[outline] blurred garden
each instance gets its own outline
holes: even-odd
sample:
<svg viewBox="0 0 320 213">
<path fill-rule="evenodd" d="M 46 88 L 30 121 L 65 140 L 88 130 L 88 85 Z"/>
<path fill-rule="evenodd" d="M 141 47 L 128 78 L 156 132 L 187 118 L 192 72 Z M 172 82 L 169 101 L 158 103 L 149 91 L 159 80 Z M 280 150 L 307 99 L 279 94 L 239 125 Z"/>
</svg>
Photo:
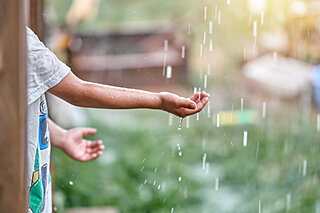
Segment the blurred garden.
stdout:
<svg viewBox="0 0 320 213">
<path fill-rule="evenodd" d="M 159 71 L 160 77 L 147 73 L 136 87 L 156 91 L 169 91 L 189 97 L 196 91 L 205 91 L 211 94 L 210 104 L 199 114 L 182 120 L 182 130 L 178 130 L 179 118 L 165 112 L 146 110 L 110 110 L 78 109 L 50 97 L 49 104 L 52 119 L 65 128 L 84 126 L 97 127 L 98 133 L 90 139 L 102 139 L 106 148 L 101 158 L 88 163 L 80 163 L 71 159 L 58 149 L 53 148 L 54 212 L 65 212 L 74 207 L 111 207 L 116 212 L 171 212 L 266 213 L 320 213 L 320 190 L 319 186 L 320 164 L 320 119 L 316 96 L 318 88 L 313 77 L 320 58 L 319 44 L 320 36 L 320 8 L 318 1 L 268 0 L 203 0 L 199 1 L 183 0 L 167 1 L 151 0 L 147 1 L 137 0 L 98 0 L 75 7 L 77 0 L 46 0 L 44 14 L 46 42 L 63 61 L 76 68 L 77 54 L 88 53 L 80 48 L 85 46 L 83 36 L 80 44 L 74 35 L 112 35 L 136 31 L 173 35 L 168 45 L 177 46 L 179 57 L 173 61 L 172 78 L 168 71 L 170 54 L 165 55 L 166 41 L 161 39 L 159 43 L 146 45 L 153 51 L 158 51 L 157 46 L 161 46 L 160 64 L 152 68 Z M 130 46 L 119 48 L 115 45 L 110 51 L 118 56 L 132 53 Z M 130 86 L 131 77 L 125 82 L 97 77 L 98 81 L 120 82 L 121 86 Z M 149 69 L 141 60 L 129 66 L 137 66 L 136 70 Z M 147 81 L 161 81 L 160 85 L 152 86 Z M 128 72 L 122 71 L 119 79 L 124 79 Z M 74 61 L 70 61 L 70 51 L 74 54 Z M 103 55 L 101 64 L 93 69 L 103 68 Z M 99 50 L 95 57 L 106 53 Z M 164 69 L 166 76 L 161 75 Z M 136 69 L 128 66 L 128 70 Z M 80 69 L 79 74 L 85 73 Z"/>
</svg>

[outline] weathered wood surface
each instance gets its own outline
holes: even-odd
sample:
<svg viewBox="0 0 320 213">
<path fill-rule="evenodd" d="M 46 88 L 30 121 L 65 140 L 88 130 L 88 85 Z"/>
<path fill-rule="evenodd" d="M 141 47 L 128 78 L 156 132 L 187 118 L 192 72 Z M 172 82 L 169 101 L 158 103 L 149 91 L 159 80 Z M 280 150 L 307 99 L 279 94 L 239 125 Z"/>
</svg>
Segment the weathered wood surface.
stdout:
<svg viewBox="0 0 320 213">
<path fill-rule="evenodd" d="M 30 27 L 33 31 L 39 38 L 42 42 L 43 41 L 44 35 L 44 31 L 43 12 L 43 8 L 44 4 L 43 0 L 30 0 L 29 3 L 30 10 L 29 21 L 29 25 Z"/>
<path fill-rule="evenodd" d="M 26 168 L 26 143 L 27 139 L 26 132 L 26 116 L 27 112 L 26 91 L 26 74 L 25 33 L 26 31 L 23 14 L 24 1 L 18 0 L 1 0 L 0 3 L 0 212 L 10 212 L 15 213 L 26 212 L 26 186 L 25 182 Z"/>
</svg>

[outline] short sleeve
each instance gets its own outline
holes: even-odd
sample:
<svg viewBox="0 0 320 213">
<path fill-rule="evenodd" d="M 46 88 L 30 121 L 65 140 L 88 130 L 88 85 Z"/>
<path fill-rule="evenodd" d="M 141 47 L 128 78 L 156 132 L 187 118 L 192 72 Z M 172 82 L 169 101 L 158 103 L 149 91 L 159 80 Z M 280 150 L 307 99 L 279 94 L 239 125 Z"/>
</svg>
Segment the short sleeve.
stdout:
<svg viewBox="0 0 320 213">
<path fill-rule="evenodd" d="M 27 62 L 28 80 L 28 104 L 32 103 L 48 90 L 56 85 L 70 72 L 70 68 L 56 57 L 38 38 L 31 29 L 27 28 Z"/>
</svg>

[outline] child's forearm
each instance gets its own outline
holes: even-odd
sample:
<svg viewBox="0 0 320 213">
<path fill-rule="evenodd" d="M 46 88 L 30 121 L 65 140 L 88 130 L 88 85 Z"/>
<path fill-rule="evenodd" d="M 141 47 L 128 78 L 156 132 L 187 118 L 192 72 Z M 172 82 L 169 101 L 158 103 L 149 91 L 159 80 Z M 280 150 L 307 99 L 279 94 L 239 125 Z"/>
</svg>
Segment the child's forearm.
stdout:
<svg viewBox="0 0 320 213">
<path fill-rule="evenodd" d="M 101 108 L 120 109 L 145 108 L 158 109 L 162 109 L 161 97 L 161 93 L 155 93 L 144 91 L 111 86 L 87 82 L 83 81 L 76 77 L 73 73 L 69 73 L 57 86 L 50 89 L 49 91 L 75 105 L 85 107 Z"/>
<path fill-rule="evenodd" d="M 70 103 L 78 106 L 98 108 L 121 109 L 143 108 L 160 109 L 174 114 L 180 117 L 184 117 L 201 111 L 208 101 L 210 95 L 204 92 L 195 94 L 192 98 L 184 98 L 174 94 L 164 92 L 160 93 L 155 93 L 139 90 L 116 87 L 83 81 L 78 78 L 71 72 L 59 83 L 48 91 Z"/>
<path fill-rule="evenodd" d="M 57 125 L 49 119 L 49 131 L 51 144 L 59 148 L 62 148 L 63 144 L 64 139 L 65 141 L 65 136 L 67 131 L 64 129 L 63 129 Z"/>
<path fill-rule="evenodd" d="M 117 109 L 127 109 L 140 108 L 161 109 L 161 97 L 160 93 L 156 93 L 139 90 L 117 87 L 87 82 L 82 82 L 81 88 L 82 90 L 81 94 L 79 94 L 80 99 L 77 101 L 76 105 L 86 107 L 102 108 Z"/>
</svg>

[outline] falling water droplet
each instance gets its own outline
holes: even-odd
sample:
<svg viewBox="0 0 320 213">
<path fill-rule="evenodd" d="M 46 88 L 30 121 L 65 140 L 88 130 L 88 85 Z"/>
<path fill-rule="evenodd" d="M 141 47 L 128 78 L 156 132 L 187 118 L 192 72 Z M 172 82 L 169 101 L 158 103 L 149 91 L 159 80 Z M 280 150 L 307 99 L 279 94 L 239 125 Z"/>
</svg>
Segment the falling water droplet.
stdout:
<svg viewBox="0 0 320 213">
<path fill-rule="evenodd" d="M 218 7 L 216 3 L 215 8 L 215 13 L 214 17 L 216 20 L 217 16 Z"/>
<path fill-rule="evenodd" d="M 167 52 L 168 50 L 168 40 L 164 40 L 164 51 Z"/>
<path fill-rule="evenodd" d="M 264 23 L 264 11 L 261 11 L 261 25 L 265 24 Z"/>
<path fill-rule="evenodd" d="M 261 200 L 259 200 L 258 208 L 258 212 L 261 213 Z"/>
<path fill-rule="evenodd" d="M 290 210 L 291 206 L 291 193 L 287 193 L 286 196 L 286 209 L 287 211 Z"/>
<path fill-rule="evenodd" d="M 259 150 L 260 142 L 261 141 L 258 141 L 256 150 L 256 154 L 255 161 L 257 161 L 258 157 Z"/>
<path fill-rule="evenodd" d="M 256 37 L 257 37 L 257 21 L 254 21 L 253 24 L 253 36 Z"/>
<path fill-rule="evenodd" d="M 241 112 L 243 112 L 244 104 L 244 100 L 245 99 L 241 98 L 241 109 L 240 107 Z"/>
<path fill-rule="evenodd" d="M 307 160 L 303 160 L 303 168 L 302 175 L 305 176 L 306 176 L 307 170 Z"/>
<path fill-rule="evenodd" d="M 220 26 L 221 20 L 221 11 L 219 9 L 218 16 L 218 23 Z"/>
<path fill-rule="evenodd" d="M 218 191 L 219 189 L 219 178 L 216 178 L 215 181 L 215 191 Z"/>
<path fill-rule="evenodd" d="M 208 154 L 204 153 L 202 164 L 202 169 L 205 170 L 206 168 L 206 159 L 207 155 Z"/>
<path fill-rule="evenodd" d="M 204 7 L 204 20 L 208 19 L 207 18 L 207 7 Z"/>
<path fill-rule="evenodd" d="M 213 32 L 213 22 L 211 21 L 209 21 L 209 34 L 212 34 Z"/>
<path fill-rule="evenodd" d="M 193 89 L 193 94 L 196 94 L 197 92 L 197 88 L 195 86 Z"/>
<path fill-rule="evenodd" d="M 217 119 L 216 124 L 219 129 L 220 125 L 220 114 L 218 112 L 217 117 Z"/>
<path fill-rule="evenodd" d="M 243 138 L 243 146 L 246 147 L 247 145 L 247 135 L 248 135 L 247 131 L 244 131 Z"/>
<path fill-rule="evenodd" d="M 188 116 L 186 119 L 186 128 L 189 128 L 190 126 L 190 118 Z"/>
<path fill-rule="evenodd" d="M 182 129 L 182 124 L 183 118 L 181 116 L 179 119 L 179 123 L 178 130 L 181 131 Z"/>
<path fill-rule="evenodd" d="M 265 119 L 266 115 L 266 102 L 263 102 L 262 107 L 262 118 Z"/>
<path fill-rule="evenodd" d="M 185 58 L 185 46 L 182 46 L 181 51 L 181 58 Z"/>
<path fill-rule="evenodd" d="M 165 76 L 166 66 L 167 56 L 165 53 L 164 57 L 163 70 L 163 71 L 162 75 Z"/>
<path fill-rule="evenodd" d="M 172 67 L 171 66 L 167 66 L 166 78 L 170 79 L 171 77 L 172 79 Z"/>
<path fill-rule="evenodd" d="M 70 186 L 74 185 L 73 181 L 69 181 L 69 185 L 72 185 Z"/>
</svg>

